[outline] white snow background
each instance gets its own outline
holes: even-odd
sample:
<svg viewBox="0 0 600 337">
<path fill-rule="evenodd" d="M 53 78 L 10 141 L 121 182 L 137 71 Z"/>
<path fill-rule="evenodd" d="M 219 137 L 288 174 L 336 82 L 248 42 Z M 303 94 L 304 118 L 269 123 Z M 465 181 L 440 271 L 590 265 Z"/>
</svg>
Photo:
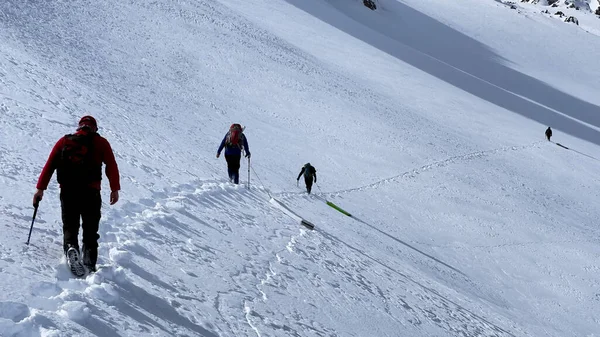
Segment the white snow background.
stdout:
<svg viewBox="0 0 600 337">
<path fill-rule="evenodd" d="M 540 12 L 543 6 L 517 3 L 517 11 L 495 0 L 377 0 L 378 10 L 370 11 L 358 0 L 52 0 L 2 0 L 0 6 L 0 336 L 376 336 L 600 336 L 600 66 L 600 20 L 591 12 L 579 12 L 581 27 Z M 33 214 L 32 199 L 37 178 L 54 143 L 63 135 L 74 131 L 80 116 L 93 115 L 115 151 L 122 178 L 121 201 L 108 206 L 108 183 L 104 178 L 98 273 L 75 280 L 64 266 L 58 187 L 54 178 L 40 205 L 29 246 L 25 245 Z M 251 152 L 250 186 L 247 190 L 248 162 L 243 160 L 239 187 L 228 183 L 224 158 L 215 158 L 217 147 L 231 122 L 245 125 Z M 318 185 L 309 197 L 294 179 L 306 161 L 318 169 Z M 350 218 L 326 205 L 329 200 L 351 214 Z M 547 126 L 554 127 L 553 143 L 543 139 Z M 298 216 L 315 224 L 313 232 L 300 225 Z"/>
</svg>

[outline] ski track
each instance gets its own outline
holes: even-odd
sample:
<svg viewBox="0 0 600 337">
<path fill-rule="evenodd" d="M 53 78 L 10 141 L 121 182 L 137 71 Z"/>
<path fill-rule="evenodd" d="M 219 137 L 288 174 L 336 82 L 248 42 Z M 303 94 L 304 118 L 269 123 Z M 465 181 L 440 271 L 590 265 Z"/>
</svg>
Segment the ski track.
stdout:
<svg viewBox="0 0 600 337">
<path fill-rule="evenodd" d="M 398 175 L 383 179 L 377 181 L 366 185 L 329 192 L 321 192 L 315 195 L 322 195 L 334 197 L 343 194 L 366 190 L 367 189 L 376 189 L 385 184 L 394 183 L 404 178 L 413 178 L 422 173 L 435 169 L 445 167 L 458 162 L 462 162 L 482 158 L 497 153 L 509 151 L 517 151 L 531 148 L 542 143 L 542 140 L 528 145 L 518 146 L 507 146 L 500 148 L 474 152 L 466 154 L 454 156 L 449 158 L 419 167 L 402 173 Z M 276 192 L 271 194 L 276 196 L 287 197 L 301 195 L 305 192 Z"/>
<path fill-rule="evenodd" d="M 458 162 L 465 162 L 471 160 L 479 159 L 494 154 L 509 151 L 516 151 L 526 149 L 542 143 L 541 141 L 539 142 L 535 142 L 529 145 L 519 146 L 508 146 L 500 148 L 474 152 L 462 155 L 455 156 L 429 164 L 420 167 L 409 171 L 404 172 L 398 175 L 380 180 L 370 184 L 358 187 L 329 192 L 324 192 L 321 194 L 332 196 L 370 189 L 376 189 L 385 184 L 398 182 L 400 179 L 407 178 L 413 178 L 422 173 L 454 164 Z"/>
</svg>

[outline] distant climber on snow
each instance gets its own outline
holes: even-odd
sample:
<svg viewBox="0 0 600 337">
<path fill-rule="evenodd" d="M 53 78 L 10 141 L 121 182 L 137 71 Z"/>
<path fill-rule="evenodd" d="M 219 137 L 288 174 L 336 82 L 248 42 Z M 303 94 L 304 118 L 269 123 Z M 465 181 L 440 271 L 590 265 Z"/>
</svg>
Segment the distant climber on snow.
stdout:
<svg viewBox="0 0 600 337">
<path fill-rule="evenodd" d="M 245 157 L 250 158 L 251 154 L 249 150 L 247 139 L 243 133 L 244 129 L 240 124 L 232 124 L 229 130 L 224 137 L 218 149 L 216 157 L 219 158 L 224 147 L 225 149 L 225 157 L 228 169 L 228 174 L 230 181 L 236 184 L 239 184 L 239 173 L 242 150 L 245 150 Z"/>
<path fill-rule="evenodd" d="M 306 163 L 302 168 L 297 178 L 297 182 L 298 182 L 301 176 L 304 175 L 305 184 L 306 184 L 307 193 L 310 194 L 312 189 L 313 181 L 313 179 L 315 184 L 317 181 L 316 169 L 309 163 Z"/>
<path fill-rule="evenodd" d="M 550 127 L 548 127 L 545 132 L 545 135 L 548 141 L 550 141 L 550 139 L 552 136 L 552 131 Z"/>
</svg>

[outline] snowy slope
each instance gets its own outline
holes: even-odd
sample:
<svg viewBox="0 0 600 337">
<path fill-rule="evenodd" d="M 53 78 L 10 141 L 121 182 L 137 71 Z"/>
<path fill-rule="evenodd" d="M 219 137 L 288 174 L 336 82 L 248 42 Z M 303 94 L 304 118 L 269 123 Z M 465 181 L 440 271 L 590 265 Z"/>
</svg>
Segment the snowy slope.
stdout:
<svg viewBox="0 0 600 337">
<path fill-rule="evenodd" d="M 0 218 L 4 234 L 0 239 L 0 336 L 592 336 L 600 334 L 599 219 L 600 118 L 597 57 L 600 37 L 541 15 L 519 15 L 496 1 L 380 0 L 378 11 L 370 11 L 358 0 L 111 1 L 29 2 L 9 0 L 0 3 Z M 83 114 L 93 114 L 116 153 L 122 177 L 121 201 L 112 207 L 104 203 L 98 273 L 81 280 L 72 278 L 64 265 L 58 187 L 53 181 L 40 206 L 29 247 L 25 245 L 33 210 L 30 205 L 37 177 L 55 140 L 72 130 Z M 225 161 L 214 157 L 220 140 L 232 122 L 244 123 L 252 154 L 251 169 L 242 161 L 242 184 L 251 176 L 250 189 L 226 183 Z M 319 179 L 316 195 L 308 196 L 293 181 L 307 160 L 317 167 Z M 273 197 L 317 227 L 311 232 L 269 201 Z M 548 124 L 555 130 L 554 143 L 542 138 Z M 349 218 L 324 203 L 330 201 L 352 214 Z M 547 41 L 560 41 L 560 49 Z M 102 197 L 108 198 L 106 181 Z"/>
</svg>

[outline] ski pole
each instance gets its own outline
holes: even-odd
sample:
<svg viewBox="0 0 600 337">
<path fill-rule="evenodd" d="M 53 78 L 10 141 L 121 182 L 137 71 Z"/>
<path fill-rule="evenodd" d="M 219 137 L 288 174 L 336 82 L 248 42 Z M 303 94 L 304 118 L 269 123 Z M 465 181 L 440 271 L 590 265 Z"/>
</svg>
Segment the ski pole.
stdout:
<svg viewBox="0 0 600 337">
<path fill-rule="evenodd" d="M 248 157 L 248 175 L 247 188 L 250 189 L 250 157 Z"/>
<path fill-rule="evenodd" d="M 29 245 L 33 227 L 34 223 L 36 217 L 40 199 L 39 197 L 35 199 L 37 200 L 36 201 L 34 205 L 34 211 L 31 225 L 28 237 L 26 244 Z"/>
<path fill-rule="evenodd" d="M 319 190 L 322 195 L 323 193 L 320 187 L 316 182 L 315 184 Z"/>
</svg>

